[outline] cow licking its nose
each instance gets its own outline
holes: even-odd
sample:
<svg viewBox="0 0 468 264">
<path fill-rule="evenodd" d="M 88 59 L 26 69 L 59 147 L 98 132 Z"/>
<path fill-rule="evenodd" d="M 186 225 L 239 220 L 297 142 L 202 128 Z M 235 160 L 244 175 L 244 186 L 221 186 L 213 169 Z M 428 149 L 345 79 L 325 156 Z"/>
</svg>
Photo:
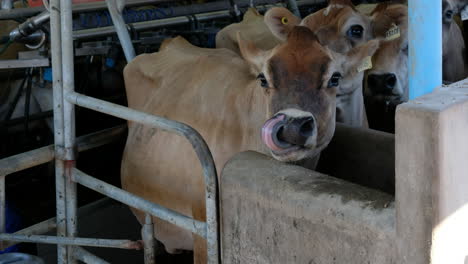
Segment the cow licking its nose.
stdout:
<svg viewBox="0 0 468 264">
<path fill-rule="evenodd" d="M 387 73 L 389 74 L 370 74 L 368 77 L 368 84 L 369 88 L 372 92 L 376 94 L 393 95 L 393 89 L 395 88 L 397 80 L 396 76 L 392 73 Z"/>
<path fill-rule="evenodd" d="M 299 148 L 310 147 L 315 145 L 314 137 L 317 131 L 314 117 L 311 115 L 297 117 L 289 116 L 283 113 L 279 113 L 265 123 L 262 129 L 262 138 L 265 144 L 273 151 L 277 153 L 285 152 Z"/>
</svg>

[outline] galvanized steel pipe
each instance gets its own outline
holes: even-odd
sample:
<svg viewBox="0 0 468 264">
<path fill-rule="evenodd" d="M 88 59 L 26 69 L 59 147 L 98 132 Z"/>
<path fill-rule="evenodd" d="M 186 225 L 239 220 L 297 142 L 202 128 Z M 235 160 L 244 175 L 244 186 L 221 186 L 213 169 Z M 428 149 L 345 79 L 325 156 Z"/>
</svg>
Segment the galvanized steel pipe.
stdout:
<svg viewBox="0 0 468 264">
<path fill-rule="evenodd" d="M 75 166 L 75 161 L 76 157 L 75 152 L 75 106 L 67 101 L 63 99 L 63 132 L 64 142 L 63 155 L 59 157 L 63 165 L 63 174 L 65 186 L 65 203 L 66 229 L 67 237 L 72 238 L 77 235 L 77 200 L 76 183 L 72 181 L 72 170 Z M 73 23 L 72 16 L 72 0 L 60 0 L 60 6 L 61 22 L 60 26 L 61 30 L 62 60 L 63 96 L 70 92 L 74 92 L 74 50 L 72 34 Z M 67 263 L 72 264 L 77 263 L 73 255 L 73 246 L 67 246 Z"/>
<path fill-rule="evenodd" d="M 84 186 L 118 201 L 129 206 L 143 211 L 170 223 L 172 223 L 180 227 L 184 228 L 205 238 L 206 238 L 206 224 L 202 222 L 192 219 L 179 213 L 166 208 L 146 200 L 133 194 L 109 184 L 90 176 L 75 168 L 73 171 L 74 180 L 78 183 Z"/>
<path fill-rule="evenodd" d="M 4 10 L 11 10 L 13 6 L 13 0 L 2 0 L 1 5 L 1 9 Z"/>
<path fill-rule="evenodd" d="M 48 232 L 56 228 L 56 217 L 49 219 L 34 225 L 26 228 L 14 233 L 14 234 L 21 235 L 40 235 Z M 9 247 L 17 244 L 19 242 L 7 241 L 2 241 L 4 242 L 0 242 L 0 250 L 3 250 Z"/>
<path fill-rule="evenodd" d="M 126 58 L 127 62 L 130 62 L 136 56 L 131 39 L 124 20 L 122 16 L 121 10 L 117 4 L 117 0 L 106 0 L 107 5 L 112 19 L 115 30 L 116 31 Z"/>
<path fill-rule="evenodd" d="M 409 98 L 410 100 L 433 91 L 434 89 L 442 84 L 442 4 L 440 0 L 413 0 L 408 1 L 409 21 L 409 31 L 408 35 L 409 39 Z"/>
<path fill-rule="evenodd" d="M 7 175 L 0 175 L 0 233 L 5 233 L 6 231 L 6 212 L 5 185 L 5 176 Z M 3 248 L 4 245 L 1 241 L 0 243 L 0 247 Z"/>
<path fill-rule="evenodd" d="M 301 16 L 298 6 L 298 2 L 297 4 L 296 0 L 288 0 L 289 9 L 291 10 L 294 15 L 300 18 L 301 18 Z"/>
<path fill-rule="evenodd" d="M 92 264 L 110 264 L 110 263 L 94 255 L 81 247 L 77 246 L 76 246 L 73 253 L 75 258 L 85 263 Z"/>
<path fill-rule="evenodd" d="M 144 264 L 154 264 L 155 262 L 155 246 L 154 231 L 154 227 L 152 219 L 152 217 L 150 214 L 146 214 L 145 217 L 145 222 L 143 226 L 142 227 L 141 234 L 143 242 L 144 248 Z"/>
<path fill-rule="evenodd" d="M 207 228 L 203 233 L 207 240 L 208 250 L 208 263 L 217 263 L 220 261 L 219 256 L 219 247 L 218 243 L 219 239 L 218 214 L 218 199 L 217 186 L 218 188 L 217 175 L 213 158 L 207 144 L 199 133 L 188 125 L 138 111 L 125 107 L 87 96 L 74 92 L 65 94 L 66 99 L 72 103 L 87 108 L 131 121 L 140 123 L 169 132 L 175 133 L 186 138 L 191 144 L 200 162 L 203 172 L 205 183 L 206 219 Z M 187 225 L 178 225 L 182 227 L 187 228 Z M 150 205 L 147 209 L 153 209 Z M 126 203 L 124 200 L 120 202 Z M 151 212 L 147 210 L 142 211 Z"/>
<path fill-rule="evenodd" d="M 0 175 L 7 175 L 52 161 L 55 157 L 54 150 L 55 145 L 50 145 L 48 146 L 11 156 L 0 160 Z M 122 125 L 85 135 L 77 138 L 77 146 L 78 152 L 84 151 L 105 145 L 123 136 L 126 131 L 126 125 Z"/>
<path fill-rule="evenodd" d="M 193 20 L 186 16 L 181 16 L 179 17 L 174 17 L 170 18 L 147 21 L 142 22 L 132 23 L 132 28 L 137 31 L 139 31 L 170 26 L 180 25 L 184 24 L 189 23 Z M 112 25 L 107 27 L 103 27 L 90 29 L 78 30 L 73 32 L 73 37 L 76 39 L 89 38 L 108 35 L 115 34 L 116 30 Z M 226 10 L 227 11 L 219 11 L 206 13 L 202 14 L 194 15 L 197 21 L 205 21 L 214 19 L 225 18 L 230 17 L 230 12 Z"/>
<path fill-rule="evenodd" d="M 14 241 L 18 242 L 35 243 L 41 243 L 62 245 L 77 246 L 101 247 L 112 248 L 141 250 L 142 246 L 140 242 L 136 241 L 127 240 L 107 239 L 85 238 L 75 237 L 59 237 L 55 236 L 35 235 L 29 235 L 7 234 L 0 234 L 0 240 Z"/>
<path fill-rule="evenodd" d="M 44 221 L 15 232 L 14 234 L 25 235 L 40 235 L 52 231 L 56 228 L 56 217 Z M 92 203 L 79 208 L 78 212 L 78 216 L 85 216 L 95 212 L 110 204 L 113 201 L 107 197 Z M 0 247 L 0 250 L 3 250 L 8 247 L 15 245 L 17 242 L 8 241 L 3 243 L 3 247 Z"/>
<path fill-rule="evenodd" d="M 60 0 L 52 0 L 50 1 L 51 47 L 53 86 L 53 99 L 54 113 L 53 117 L 54 123 L 54 133 L 55 153 L 59 152 L 64 148 L 63 127 L 63 110 L 62 69 L 61 27 L 60 8 Z M 56 202 L 57 237 L 58 236 L 62 237 L 66 235 L 65 191 L 65 183 L 63 175 L 64 171 L 64 167 L 60 157 L 56 156 L 55 165 Z M 62 245 L 57 245 L 57 264 L 65 264 L 67 260 L 67 254 L 66 247 Z"/>
</svg>

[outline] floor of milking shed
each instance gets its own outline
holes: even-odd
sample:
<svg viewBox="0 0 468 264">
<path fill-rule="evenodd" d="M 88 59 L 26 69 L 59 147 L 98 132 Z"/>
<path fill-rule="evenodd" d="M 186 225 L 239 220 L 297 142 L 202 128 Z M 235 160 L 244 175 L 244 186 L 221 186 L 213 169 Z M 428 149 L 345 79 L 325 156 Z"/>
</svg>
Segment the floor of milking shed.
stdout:
<svg viewBox="0 0 468 264">
<path fill-rule="evenodd" d="M 140 232 L 141 226 L 127 206 L 111 200 L 107 199 L 100 203 L 97 209 L 92 212 L 82 216 L 79 214 L 78 224 L 79 224 L 79 237 L 140 240 L 141 238 Z M 90 252 L 113 264 L 135 264 L 144 263 L 142 251 L 118 249 L 100 248 L 85 248 Z M 158 251 L 156 261 L 163 264 L 179 264 L 192 263 L 192 253 L 186 253 L 175 255 L 171 255 Z M 56 245 L 38 244 L 37 249 L 38 256 L 42 258 L 47 263 L 56 263 Z M 50 235 L 54 235 L 52 232 Z"/>
</svg>

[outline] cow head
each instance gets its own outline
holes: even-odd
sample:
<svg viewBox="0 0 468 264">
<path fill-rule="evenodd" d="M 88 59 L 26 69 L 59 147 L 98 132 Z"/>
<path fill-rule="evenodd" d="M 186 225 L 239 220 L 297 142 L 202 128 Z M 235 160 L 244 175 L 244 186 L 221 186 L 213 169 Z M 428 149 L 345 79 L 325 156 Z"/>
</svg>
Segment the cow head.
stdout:
<svg viewBox="0 0 468 264">
<path fill-rule="evenodd" d="M 330 0 L 328 7 L 309 15 L 302 20 L 301 24 L 308 27 L 317 34 L 322 44 L 339 53 L 346 53 L 354 47 L 367 42 L 372 38 L 372 32 L 369 18 L 357 11 L 351 1 L 347 0 Z"/>
<path fill-rule="evenodd" d="M 408 70 L 407 66 L 408 60 L 407 7 L 401 4 L 389 5 L 384 3 L 378 5 L 371 15 L 372 16 L 374 35 L 381 38 L 387 38 L 387 41 L 383 41 L 373 57 L 373 67 L 367 73 L 367 86 L 365 90 L 365 95 L 379 101 L 389 102 L 396 104 L 407 100 L 408 82 Z M 397 36 L 395 32 L 399 32 Z"/>
<path fill-rule="evenodd" d="M 304 26 L 310 29 L 316 34 L 319 41 L 322 45 L 337 53 L 345 54 L 354 48 L 368 42 L 372 37 L 370 19 L 366 16 L 359 13 L 350 1 L 346 0 L 340 1 L 329 1 L 328 7 L 318 11 L 306 17 L 302 20 L 296 17 L 288 10 L 284 8 L 271 8 L 265 15 L 265 22 L 276 37 L 284 40 L 287 36 L 288 29 L 296 25 Z M 361 93 L 363 76 L 363 71 L 358 71 L 354 68 L 349 68 L 349 70 L 342 73 L 342 80 L 339 88 L 337 92 L 338 99 L 337 104 L 337 120 L 343 122 L 349 122 L 354 119 L 362 110 L 362 106 L 359 102 L 359 97 L 356 103 L 356 92 Z"/>
<path fill-rule="evenodd" d="M 307 27 L 316 34 L 321 44 L 336 52 L 344 54 L 353 48 L 372 39 L 372 32 L 369 18 L 357 11 L 351 1 L 347 0 L 330 0 L 328 7 L 309 15 L 302 20 L 293 15 L 288 9 L 279 7 L 270 9 L 265 15 L 265 22 L 276 37 L 283 41 L 287 36 L 286 31 L 293 26 L 299 25 Z"/>
<path fill-rule="evenodd" d="M 267 102 L 265 106 L 269 117 L 262 129 L 262 139 L 276 159 L 283 161 L 295 161 L 316 156 L 329 142 L 333 136 L 335 125 L 335 100 L 341 77 L 348 68 L 355 68 L 361 63 L 362 59 L 377 50 L 378 42 L 373 41 L 352 50 L 346 55 L 338 54 L 323 46 L 317 37 L 310 29 L 300 26 L 293 26 L 281 29 L 286 36 L 283 43 L 268 51 L 264 51 L 255 47 L 253 43 L 243 40 L 238 32 L 238 42 L 242 56 L 251 66 L 252 72 L 258 79 L 257 84 Z"/>
</svg>

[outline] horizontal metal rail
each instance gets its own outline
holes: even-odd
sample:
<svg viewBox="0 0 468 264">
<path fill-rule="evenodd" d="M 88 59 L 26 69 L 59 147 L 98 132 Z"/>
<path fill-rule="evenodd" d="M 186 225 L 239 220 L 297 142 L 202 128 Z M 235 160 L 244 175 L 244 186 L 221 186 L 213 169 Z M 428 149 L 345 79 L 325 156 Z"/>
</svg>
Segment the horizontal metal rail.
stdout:
<svg viewBox="0 0 468 264">
<path fill-rule="evenodd" d="M 72 171 L 72 179 L 82 185 L 96 191 L 129 206 L 146 212 L 165 221 L 187 229 L 188 230 L 199 235 L 204 238 L 206 238 L 206 223 L 198 221 L 166 208 L 146 200 L 133 194 L 90 176 L 75 168 Z"/>
<path fill-rule="evenodd" d="M 30 168 L 52 161 L 55 157 L 54 150 L 54 145 L 51 145 L 12 156 L 0 160 L 0 178 L 9 174 Z M 126 125 L 122 125 L 83 136 L 77 138 L 77 147 L 80 152 L 105 145 L 124 135 L 126 129 Z"/>
<path fill-rule="evenodd" d="M 18 8 L 7 10 L 0 10 L 0 20 L 7 20 L 25 17 L 29 17 L 37 14 L 46 10 L 42 5 L 38 7 Z M 102 10 L 107 8 L 105 1 L 100 1 L 98 2 L 83 3 L 77 4 L 73 4 L 72 10 L 75 14 L 75 12 L 86 12 L 98 10 Z M 126 6 L 133 6 L 165 2 L 160 0 L 126 0 Z"/>
<path fill-rule="evenodd" d="M 73 254 L 76 259 L 81 261 L 85 263 L 92 264 L 110 264 L 110 263 L 96 256 L 84 249 L 78 246 L 74 248 Z"/>
<path fill-rule="evenodd" d="M 180 25 L 188 23 L 195 20 L 187 16 L 178 16 L 180 17 L 175 17 L 148 21 L 132 23 L 132 29 L 138 31 L 146 30 L 164 27 Z M 73 38 L 76 39 L 90 38 L 115 34 L 116 30 L 114 26 L 107 26 L 103 27 L 73 31 Z M 223 18 L 226 18 L 230 16 L 230 10 L 226 10 L 224 11 L 218 11 L 206 13 L 201 14 L 193 15 L 197 21 L 204 21 Z"/>
<path fill-rule="evenodd" d="M 7 234 L 3 233 L 5 234 L 0 234 L 0 241 L 4 240 L 9 241 L 21 242 L 32 243 L 41 243 L 63 245 L 85 246 L 94 247 L 118 248 L 123 249 L 130 249 L 141 250 L 143 247 L 141 242 L 128 240 L 107 239 L 91 238 L 69 237 L 46 236 L 44 235 L 27 235 Z"/>
<path fill-rule="evenodd" d="M 33 225 L 18 231 L 12 234 L 19 235 L 41 235 L 54 230 L 56 227 L 56 218 L 54 217 L 39 223 Z M 110 205 L 113 201 L 110 198 L 106 197 L 86 205 L 78 209 L 78 217 L 83 217 L 90 214 L 102 209 Z M 16 242 L 8 241 L 4 241 L 2 247 L 0 247 L 0 252 L 5 249 L 18 243 Z"/>
<path fill-rule="evenodd" d="M 231 10 L 229 10 L 229 3 L 220 3 L 224 7 L 219 10 L 210 11 L 201 9 L 196 9 L 190 14 L 185 14 L 167 18 L 141 22 L 131 23 L 132 30 L 141 31 L 171 26 L 175 26 L 189 23 L 194 21 L 194 20 L 202 22 L 216 19 L 227 18 L 231 16 Z M 73 31 L 73 39 L 79 39 L 111 35 L 116 33 L 114 26 L 102 27 Z M 299 6 L 311 4 L 316 4 L 325 2 L 325 0 L 305 0 L 301 1 L 297 1 L 297 5 Z M 260 9 L 263 8 L 267 9 L 276 5 L 272 4 L 265 4 L 256 6 Z M 247 7 L 248 1 L 245 1 L 244 5 Z M 281 5 L 281 2 L 277 3 Z"/>
</svg>

